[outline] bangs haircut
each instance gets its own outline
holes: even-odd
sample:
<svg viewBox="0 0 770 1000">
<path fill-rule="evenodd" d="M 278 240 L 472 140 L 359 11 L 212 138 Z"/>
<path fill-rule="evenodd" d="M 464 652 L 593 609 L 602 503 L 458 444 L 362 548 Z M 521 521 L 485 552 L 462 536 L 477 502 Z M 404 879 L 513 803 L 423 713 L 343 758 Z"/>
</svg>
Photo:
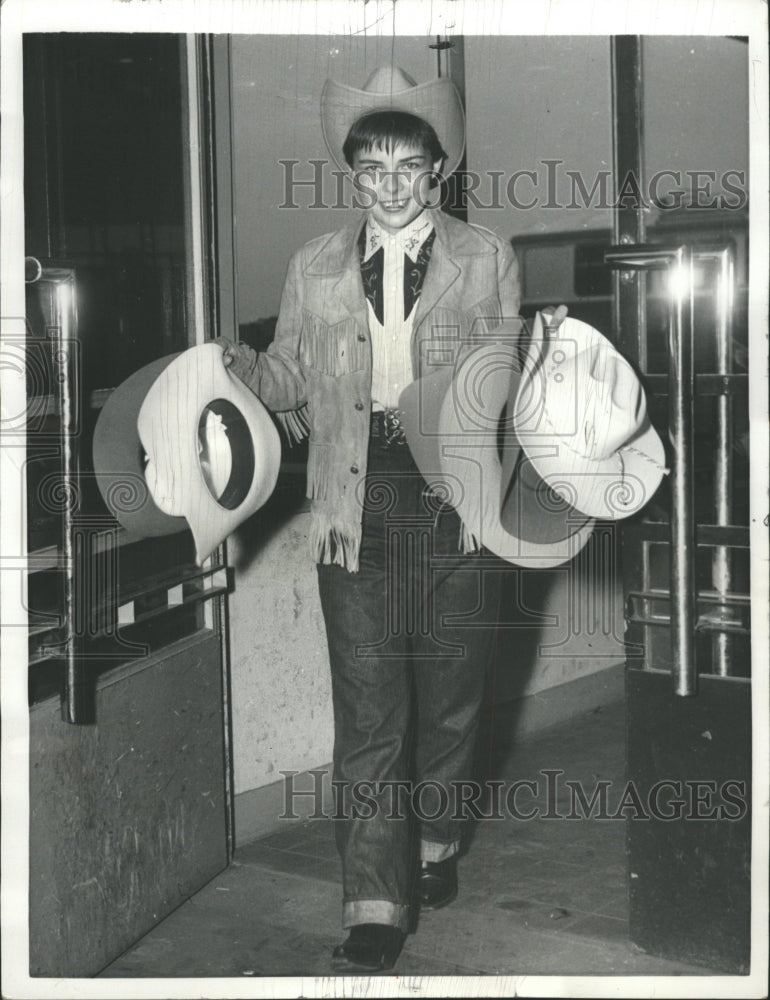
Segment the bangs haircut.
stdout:
<svg viewBox="0 0 770 1000">
<path fill-rule="evenodd" d="M 407 112 L 389 109 L 370 112 L 360 118 L 352 125 L 343 145 L 343 154 L 349 166 L 353 166 L 354 157 L 358 154 L 376 149 L 390 152 L 396 144 L 411 145 L 420 148 L 429 158 L 431 166 L 436 162 L 446 160 L 447 155 L 443 148 L 433 127 L 420 117 Z"/>
</svg>

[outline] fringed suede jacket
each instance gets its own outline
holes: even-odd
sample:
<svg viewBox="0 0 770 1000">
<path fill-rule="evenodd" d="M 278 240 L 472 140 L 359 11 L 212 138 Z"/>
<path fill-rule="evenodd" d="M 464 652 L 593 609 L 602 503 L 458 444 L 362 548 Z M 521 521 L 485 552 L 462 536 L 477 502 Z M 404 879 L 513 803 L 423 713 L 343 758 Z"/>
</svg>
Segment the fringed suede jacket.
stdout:
<svg viewBox="0 0 770 1000">
<path fill-rule="evenodd" d="M 361 278 L 358 239 L 365 215 L 346 228 L 310 241 L 290 261 L 273 343 L 261 354 L 240 343 L 230 368 L 279 418 L 294 440 L 309 435 L 307 495 L 311 500 L 310 546 L 316 562 L 335 562 L 354 572 L 358 567 L 371 406 L 372 361 L 367 306 Z M 519 316 L 518 268 L 512 247 L 487 230 L 465 224 L 438 210 L 427 209 L 435 228 L 434 246 L 413 320 L 411 353 L 414 379 L 428 374 L 439 366 L 453 363 L 461 345 L 494 329 L 505 318 Z"/>
</svg>

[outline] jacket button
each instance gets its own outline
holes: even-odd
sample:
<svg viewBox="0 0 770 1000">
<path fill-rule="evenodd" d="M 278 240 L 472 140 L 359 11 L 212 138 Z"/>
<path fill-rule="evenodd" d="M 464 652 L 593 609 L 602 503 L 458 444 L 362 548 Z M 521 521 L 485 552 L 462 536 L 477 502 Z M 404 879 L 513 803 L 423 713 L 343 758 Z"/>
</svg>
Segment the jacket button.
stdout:
<svg viewBox="0 0 770 1000">
<path fill-rule="evenodd" d="M 355 409 L 359 411 L 361 411 L 364 409 L 364 405 L 361 401 L 357 401 L 355 404 Z"/>
<path fill-rule="evenodd" d="M 354 464 L 350 468 L 350 472 L 353 474 L 358 474 L 359 470 L 358 466 Z"/>
<path fill-rule="evenodd" d="M 360 333 L 357 336 L 357 340 L 363 343 L 366 339 L 365 335 L 364 335 Z"/>
</svg>

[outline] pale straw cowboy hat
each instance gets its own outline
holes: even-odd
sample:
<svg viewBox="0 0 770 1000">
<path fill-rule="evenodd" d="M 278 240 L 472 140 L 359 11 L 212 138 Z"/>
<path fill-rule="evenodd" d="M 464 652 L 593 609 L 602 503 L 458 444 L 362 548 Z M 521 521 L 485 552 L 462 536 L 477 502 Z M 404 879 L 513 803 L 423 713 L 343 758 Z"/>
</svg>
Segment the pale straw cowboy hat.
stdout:
<svg viewBox="0 0 770 1000">
<path fill-rule="evenodd" d="M 441 174 L 446 177 L 456 170 L 462 157 L 465 143 L 465 117 L 460 96 L 453 82 L 446 77 L 419 84 L 399 67 L 383 66 L 373 71 L 361 90 L 329 79 L 324 85 L 321 97 L 321 120 L 324 139 L 335 164 L 342 170 L 349 170 L 343 152 L 343 146 L 352 125 L 367 112 L 391 109 L 410 113 L 428 122 L 433 128 L 447 155 Z"/>
<path fill-rule="evenodd" d="M 265 503 L 275 489 L 282 451 L 278 434 L 269 414 L 256 395 L 224 367 L 221 346 L 208 343 L 158 361 L 137 372 L 113 392 L 102 411 L 95 430 L 93 454 L 97 480 L 106 503 L 119 522 L 139 537 L 172 533 L 190 526 L 196 547 L 196 560 L 199 566 L 228 535 Z M 118 487 L 122 479 L 141 486 L 134 498 Z"/>
<path fill-rule="evenodd" d="M 435 495 L 457 510 L 463 524 L 464 548 L 467 552 L 481 545 L 508 562 L 525 567 L 548 568 L 566 563 L 587 544 L 595 521 L 572 508 L 545 485 L 523 453 L 511 419 L 512 404 L 518 392 L 521 372 L 517 343 L 521 332 L 521 321 L 509 321 L 494 331 L 498 340 L 464 350 L 454 365 L 446 366 L 408 385 L 398 400 L 407 441 L 417 465 Z"/>
<path fill-rule="evenodd" d="M 513 417 L 518 437 L 528 457 L 541 478 L 568 504 L 591 517 L 618 520 L 636 513 L 652 498 L 666 470 L 663 443 L 648 419 L 644 390 L 632 368 L 603 335 L 587 324 L 568 317 L 550 334 L 538 314 L 514 405 Z"/>
</svg>

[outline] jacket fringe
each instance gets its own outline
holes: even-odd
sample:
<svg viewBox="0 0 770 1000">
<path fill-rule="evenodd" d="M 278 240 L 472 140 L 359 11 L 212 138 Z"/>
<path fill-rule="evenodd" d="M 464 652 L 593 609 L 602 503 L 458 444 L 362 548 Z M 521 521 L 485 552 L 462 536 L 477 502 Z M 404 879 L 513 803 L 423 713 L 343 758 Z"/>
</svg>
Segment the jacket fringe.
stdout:
<svg viewBox="0 0 770 1000">
<path fill-rule="evenodd" d="M 470 338 L 473 339 L 486 336 L 503 321 L 499 296 L 495 293 L 474 304 L 465 314 L 470 333 Z"/>
<path fill-rule="evenodd" d="M 482 496 L 478 495 L 474 497 L 469 493 L 464 511 L 464 516 L 461 521 L 459 547 L 463 554 L 477 553 L 481 547 L 481 536 L 483 524 L 492 525 L 499 519 L 500 513 L 497 503 L 495 491 L 488 491 Z"/>
<path fill-rule="evenodd" d="M 463 554 L 476 553 L 479 549 L 479 544 L 476 537 L 467 526 L 464 521 L 461 520 L 459 548 Z"/>
<path fill-rule="evenodd" d="M 309 436 L 310 430 L 306 403 L 299 410 L 291 410 L 276 412 L 275 415 L 287 439 L 291 445 L 297 444 Z"/>
<path fill-rule="evenodd" d="M 306 494 L 309 499 L 317 501 L 325 501 L 328 497 L 331 477 L 333 472 L 333 466 L 329 459 L 328 448 L 311 443 L 309 449 L 307 467 L 307 485 Z"/>
<path fill-rule="evenodd" d="M 358 572 L 361 537 L 361 527 L 343 530 L 338 526 L 333 525 L 329 516 L 323 513 L 314 512 L 311 521 L 309 539 L 312 556 L 317 563 L 339 565 L 352 572 Z"/>
<path fill-rule="evenodd" d="M 302 315 L 301 346 L 303 363 L 326 374 L 335 375 L 346 374 L 364 369 L 366 365 L 368 346 L 357 339 L 358 322 L 352 317 L 331 325 L 304 309 Z"/>
</svg>

